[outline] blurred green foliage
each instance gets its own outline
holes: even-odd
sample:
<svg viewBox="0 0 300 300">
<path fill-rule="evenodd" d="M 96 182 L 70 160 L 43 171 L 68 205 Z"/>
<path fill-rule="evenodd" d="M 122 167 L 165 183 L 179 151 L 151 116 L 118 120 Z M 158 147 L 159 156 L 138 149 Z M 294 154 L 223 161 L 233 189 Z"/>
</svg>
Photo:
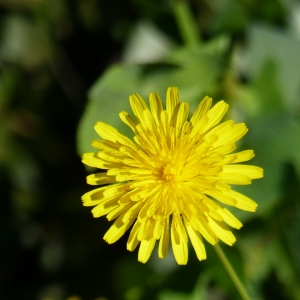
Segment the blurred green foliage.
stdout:
<svg viewBox="0 0 300 300">
<path fill-rule="evenodd" d="M 1 190 L 0 215 L 0 299 L 82 299 L 153 300 L 240 299 L 212 248 L 207 244 L 208 260 L 198 262 L 191 248 L 188 266 L 177 266 L 171 252 L 165 260 L 158 259 L 155 252 L 146 266 L 137 262 L 137 254 L 125 251 L 128 234 L 112 245 L 108 245 L 101 239 L 110 225 L 105 218 L 93 219 L 89 210 L 81 206 L 80 196 L 91 188 L 85 184 L 86 171 L 80 161 L 80 154 L 92 150 L 90 143 L 96 136 L 92 126 L 99 120 L 109 123 L 125 133 L 130 134 L 117 116 L 122 109 L 130 113 L 128 95 L 137 92 L 146 99 L 149 93 L 157 91 L 163 100 L 168 86 L 178 86 L 183 101 L 189 102 L 192 111 L 206 93 L 216 100 L 224 99 L 231 105 L 227 117 L 247 124 L 249 132 L 239 145 L 241 149 L 255 149 L 256 156 L 252 163 L 264 168 L 266 177 L 250 186 L 239 189 L 259 203 L 258 212 L 251 214 L 231 209 L 243 222 L 242 230 L 234 232 L 238 242 L 232 247 L 222 247 L 254 300 L 270 299 L 300 299 L 300 65 L 300 6 L 297 0 L 234 0 L 186 0 L 192 18 L 190 26 L 197 35 L 194 40 L 184 34 L 182 19 L 175 8 L 179 0 L 110 0 L 0 0 L 0 184 Z"/>
</svg>

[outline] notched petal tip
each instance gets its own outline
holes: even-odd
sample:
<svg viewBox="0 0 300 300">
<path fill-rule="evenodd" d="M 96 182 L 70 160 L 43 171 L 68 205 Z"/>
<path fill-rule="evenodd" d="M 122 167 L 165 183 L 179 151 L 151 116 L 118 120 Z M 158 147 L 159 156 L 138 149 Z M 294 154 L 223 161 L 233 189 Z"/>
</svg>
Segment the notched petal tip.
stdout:
<svg viewBox="0 0 300 300">
<path fill-rule="evenodd" d="M 262 168 L 257 167 L 260 169 L 261 169 L 261 177 L 258 177 L 257 179 L 265 177 L 264 176 L 264 169 Z"/>
</svg>

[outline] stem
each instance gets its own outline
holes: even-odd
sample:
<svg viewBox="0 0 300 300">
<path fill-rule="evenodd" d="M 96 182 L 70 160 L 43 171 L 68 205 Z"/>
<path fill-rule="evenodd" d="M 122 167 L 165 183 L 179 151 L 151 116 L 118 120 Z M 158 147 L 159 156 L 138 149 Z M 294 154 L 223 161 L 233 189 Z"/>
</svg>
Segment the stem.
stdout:
<svg viewBox="0 0 300 300">
<path fill-rule="evenodd" d="M 226 257 L 219 244 L 217 244 L 213 246 L 218 256 L 227 272 L 229 276 L 233 282 L 237 289 L 239 293 L 243 300 L 251 300 L 246 291 L 243 285 L 238 277 L 235 272 L 230 263 Z"/>
<path fill-rule="evenodd" d="M 171 0 L 174 14 L 182 37 L 186 45 L 195 45 L 199 43 L 200 41 L 199 36 L 199 32 L 194 20 L 191 12 L 186 0 Z"/>
</svg>

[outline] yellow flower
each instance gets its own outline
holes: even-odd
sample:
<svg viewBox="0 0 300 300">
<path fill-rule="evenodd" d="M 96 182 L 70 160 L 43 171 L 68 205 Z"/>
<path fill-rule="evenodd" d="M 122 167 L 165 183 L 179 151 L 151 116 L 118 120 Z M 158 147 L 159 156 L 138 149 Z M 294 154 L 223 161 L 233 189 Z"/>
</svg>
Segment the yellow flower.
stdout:
<svg viewBox="0 0 300 300">
<path fill-rule="evenodd" d="M 262 168 L 237 163 L 250 160 L 254 155 L 252 149 L 231 154 L 235 149 L 235 142 L 248 132 L 244 123 L 236 124 L 231 120 L 219 124 L 228 109 L 228 104 L 221 100 L 211 109 L 212 98 L 206 96 L 200 103 L 192 117 L 188 120 L 189 108 L 188 103 L 180 102 L 178 88 L 172 87 L 167 90 L 166 110 L 164 110 L 159 96 L 155 93 L 150 94 L 150 110 L 138 94 L 130 95 L 130 102 L 136 121 L 123 111 L 119 114 L 122 121 L 134 131 L 134 141 L 123 135 L 110 125 L 100 122 L 95 125 L 95 130 L 103 139 L 93 141 L 92 145 L 100 151 L 96 153 L 87 153 L 83 155 L 83 163 L 106 171 L 87 176 L 88 184 L 102 186 L 85 194 L 82 198 L 84 206 L 95 206 L 92 211 L 94 218 L 106 215 L 108 220 L 116 219 L 103 238 L 109 243 L 114 243 L 133 225 L 127 243 L 127 249 L 132 251 L 140 244 L 138 258 L 144 264 L 149 258 L 158 239 L 158 257 L 163 258 L 167 255 L 170 236 L 174 255 L 178 264 L 186 264 L 188 259 L 188 238 L 190 239 L 199 260 L 207 259 L 202 237 L 213 245 L 220 240 L 229 245 L 235 243 L 235 237 L 223 222 L 238 230 L 242 225 L 221 203 L 247 211 L 255 212 L 257 204 L 249 198 L 231 189 L 230 184 L 246 185 L 251 183 L 251 179 L 262 178 L 263 172 Z"/>
</svg>

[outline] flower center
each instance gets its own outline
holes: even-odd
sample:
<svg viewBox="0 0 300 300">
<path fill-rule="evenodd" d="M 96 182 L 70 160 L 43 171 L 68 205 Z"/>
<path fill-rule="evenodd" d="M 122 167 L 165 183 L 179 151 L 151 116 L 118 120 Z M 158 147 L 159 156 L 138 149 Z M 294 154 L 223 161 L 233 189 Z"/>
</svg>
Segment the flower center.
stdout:
<svg viewBox="0 0 300 300">
<path fill-rule="evenodd" d="M 163 179 L 167 181 L 171 181 L 175 179 L 173 178 L 177 175 L 177 171 L 174 167 L 169 164 L 168 164 L 164 167 L 163 172 L 163 176 L 162 174 Z"/>
</svg>

